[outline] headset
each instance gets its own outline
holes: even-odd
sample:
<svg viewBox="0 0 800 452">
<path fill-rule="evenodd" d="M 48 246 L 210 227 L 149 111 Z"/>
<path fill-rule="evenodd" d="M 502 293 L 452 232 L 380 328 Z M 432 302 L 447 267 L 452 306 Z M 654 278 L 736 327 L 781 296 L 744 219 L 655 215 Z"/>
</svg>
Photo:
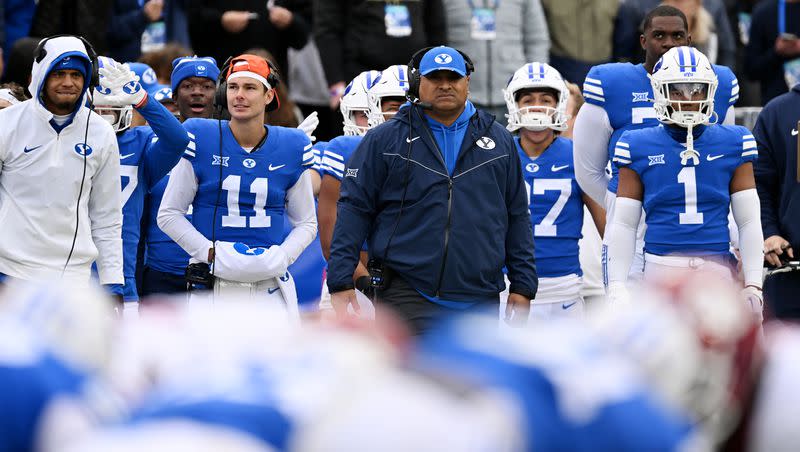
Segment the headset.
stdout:
<svg viewBox="0 0 800 452">
<path fill-rule="evenodd" d="M 223 111 L 227 109 L 227 78 L 232 71 L 233 64 L 237 61 L 235 57 L 229 57 L 222 66 L 217 81 L 217 87 L 214 98 L 214 105 L 217 113 L 217 117 L 220 118 Z M 280 84 L 280 80 L 277 69 L 269 60 L 265 59 L 269 68 L 269 73 L 267 76 L 267 81 L 270 85 L 273 90 Z M 274 100 L 267 105 L 265 111 L 269 112 L 275 110 L 281 106 L 276 94 Z"/>
<path fill-rule="evenodd" d="M 91 113 L 94 109 L 92 94 L 92 90 L 99 85 L 99 67 L 98 56 L 90 42 L 81 36 L 66 34 L 60 34 L 47 37 L 41 40 L 38 44 L 33 53 L 35 62 L 40 63 L 47 56 L 46 43 L 50 40 L 62 37 L 71 37 L 80 40 L 85 49 L 91 65 L 91 72 L 87 89 L 89 101 L 89 105 L 90 113 L 87 119 L 84 135 L 83 150 L 83 168 L 79 193 L 76 202 L 76 215 L 75 230 L 73 236 L 71 247 L 61 273 L 62 278 L 74 252 L 79 228 L 80 216 L 80 202 L 85 183 L 85 179 L 87 168 L 87 153 L 88 130 L 91 117 Z"/>
<path fill-rule="evenodd" d="M 431 109 L 430 103 L 422 102 L 419 98 L 419 90 L 421 75 L 420 76 L 419 66 L 423 57 L 428 51 L 438 46 L 431 46 L 419 50 L 413 54 L 407 65 L 408 69 L 408 79 L 409 87 L 406 94 L 406 98 L 412 103 L 420 106 L 426 109 Z M 465 53 L 457 49 L 455 49 L 463 58 L 465 62 L 465 68 L 467 77 L 474 72 L 474 64 L 470 57 Z"/>
<path fill-rule="evenodd" d="M 67 37 L 71 37 L 76 38 L 81 41 L 85 48 L 92 67 L 88 89 L 89 92 L 99 85 L 99 69 L 98 56 L 90 42 L 81 36 L 66 34 L 61 34 L 59 35 L 49 36 L 40 41 L 34 51 L 34 58 L 35 62 L 39 63 L 46 57 L 47 53 L 45 46 L 48 41 L 56 38 Z"/>
</svg>

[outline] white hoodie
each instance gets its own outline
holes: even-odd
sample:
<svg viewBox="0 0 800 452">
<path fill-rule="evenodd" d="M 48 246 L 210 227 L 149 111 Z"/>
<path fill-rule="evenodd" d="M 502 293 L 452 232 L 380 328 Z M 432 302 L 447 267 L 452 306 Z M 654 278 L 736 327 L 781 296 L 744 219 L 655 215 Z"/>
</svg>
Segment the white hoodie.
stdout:
<svg viewBox="0 0 800 452">
<path fill-rule="evenodd" d="M 89 60 L 83 43 L 73 36 L 50 39 L 45 46 L 46 54 L 40 62 L 34 62 L 29 90 L 35 96 L 31 99 L 0 111 L 0 272 L 10 276 L 30 280 L 54 279 L 61 277 L 75 281 L 89 283 L 92 262 L 97 261 L 100 284 L 123 283 L 121 226 L 122 222 L 119 153 L 116 137 L 111 126 L 99 116 L 85 107 L 87 78 L 82 99 L 70 123 L 59 132 L 50 124 L 53 114 L 45 108 L 40 99 L 45 80 L 54 62 L 67 53 Z M 90 149 L 86 156 L 85 181 L 78 206 L 79 191 L 84 168 L 84 156 L 79 153 L 85 143 Z M 65 270 L 76 229 L 76 216 L 78 229 L 73 253 Z"/>
</svg>

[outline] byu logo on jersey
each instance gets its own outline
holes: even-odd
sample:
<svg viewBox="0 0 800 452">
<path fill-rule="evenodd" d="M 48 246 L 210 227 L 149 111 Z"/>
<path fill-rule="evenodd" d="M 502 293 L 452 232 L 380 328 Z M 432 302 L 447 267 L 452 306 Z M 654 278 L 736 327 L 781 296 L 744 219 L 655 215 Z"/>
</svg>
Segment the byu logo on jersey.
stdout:
<svg viewBox="0 0 800 452">
<path fill-rule="evenodd" d="M 538 171 L 539 170 L 539 166 L 537 164 L 533 163 L 528 163 L 526 166 L 526 170 L 529 172 L 534 173 Z"/>
<path fill-rule="evenodd" d="M 76 153 L 83 156 L 87 156 L 92 154 L 93 150 L 90 146 L 84 143 L 79 143 L 75 145 L 74 149 Z"/>
<path fill-rule="evenodd" d="M 228 165 L 228 161 L 230 157 L 226 156 L 225 157 L 221 157 L 217 155 L 212 155 L 213 160 L 212 161 L 212 166 L 217 166 L 221 165 L 227 167 Z"/>
<path fill-rule="evenodd" d="M 648 92 L 632 92 L 633 100 L 631 101 L 636 102 L 647 102 L 648 100 Z"/>
<path fill-rule="evenodd" d="M 245 168 L 254 168 L 256 165 L 256 161 L 252 159 L 249 158 L 244 160 L 243 161 L 242 163 Z"/>
<path fill-rule="evenodd" d="M 660 154 L 658 155 L 648 155 L 649 162 L 649 166 L 651 166 L 659 164 L 665 164 L 664 158 L 664 154 Z"/>
<path fill-rule="evenodd" d="M 435 57 L 435 61 L 440 64 L 448 64 L 452 61 L 452 57 L 448 54 L 442 53 L 443 54 L 439 54 Z"/>
<path fill-rule="evenodd" d="M 476 142 L 477 145 L 482 148 L 488 150 L 494 149 L 496 147 L 496 143 L 490 138 L 484 136 L 479 139 Z"/>
</svg>

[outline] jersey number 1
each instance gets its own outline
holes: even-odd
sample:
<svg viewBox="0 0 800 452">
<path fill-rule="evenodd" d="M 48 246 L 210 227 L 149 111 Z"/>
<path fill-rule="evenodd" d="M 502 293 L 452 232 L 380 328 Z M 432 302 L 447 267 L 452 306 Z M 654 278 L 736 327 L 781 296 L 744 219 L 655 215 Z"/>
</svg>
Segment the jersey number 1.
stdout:
<svg viewBox="0 0 800 452">
<path fill-rule="evenodd" d="M 704 222 L 703 213 L 698 211 L 697 204 L 697 194 L 696 175 L 694 167 L 684 167 L 678 174 L 677 181 L 684 185 L 685 203 L 685 212 L 679 213 L 679 224 L 701 224 Z"/>
<path fill-rule="evenodd" d="M 241 216 L 239 210 L 239 196 L 241 181 L 241 176 L 237 175 L 228 175 L 224 180 L 222 184 L 222 188 L 227 191 L 227 206 L 228 214 L 222 217 L 222 226 L 242 228 L 246 227 L 257 228 L 271 227 L 271 220 L 270 216 L 266 215 L 266 209 L 268 190 L 268 182 L 267 178 L 255 178 L 251 184 L 249 191 L 255 195 L 255 201 L 253 205 L 253 209 L 255 213 L 253 216 Z"/>
</svg>

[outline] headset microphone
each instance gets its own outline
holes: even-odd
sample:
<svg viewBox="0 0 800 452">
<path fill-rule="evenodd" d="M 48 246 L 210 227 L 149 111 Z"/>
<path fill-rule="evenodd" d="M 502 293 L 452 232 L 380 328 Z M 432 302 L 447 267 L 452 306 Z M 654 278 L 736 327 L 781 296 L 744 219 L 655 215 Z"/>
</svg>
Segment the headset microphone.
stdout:
<svg viewBox="0 0 800 452">
<path fill-rule="evenodd" d="M 425 110 L 430 110 L 434 109 L 432 104 L 428 102 L 424 102 L 418 99 L 412 100 L 412 104 L 417 106 Z"/>
</svg>

